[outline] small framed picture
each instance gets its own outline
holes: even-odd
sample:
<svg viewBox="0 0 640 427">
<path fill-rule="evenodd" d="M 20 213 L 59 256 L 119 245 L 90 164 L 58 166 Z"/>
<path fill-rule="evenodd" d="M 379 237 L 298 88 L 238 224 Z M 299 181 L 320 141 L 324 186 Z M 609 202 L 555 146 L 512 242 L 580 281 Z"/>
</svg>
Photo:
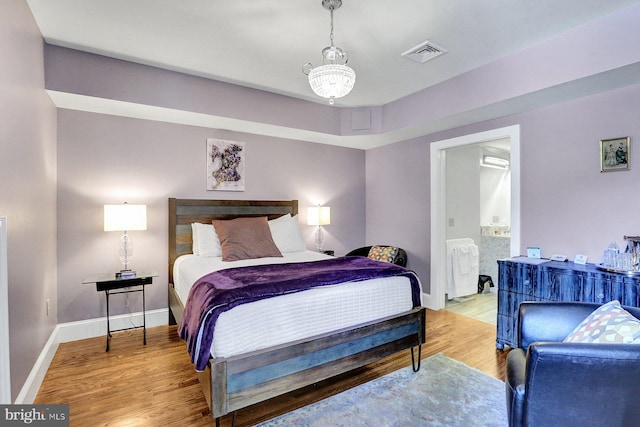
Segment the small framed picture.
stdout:
<svg viewBox="0 0 640 427">
<path fill-rule="evenodd" d="M 600 141 L 600 154 L 601 172 L 629 170 L 629 155 L 630 137 L 622 137 L 620 138 L 606 139 Z"/>
</svg>

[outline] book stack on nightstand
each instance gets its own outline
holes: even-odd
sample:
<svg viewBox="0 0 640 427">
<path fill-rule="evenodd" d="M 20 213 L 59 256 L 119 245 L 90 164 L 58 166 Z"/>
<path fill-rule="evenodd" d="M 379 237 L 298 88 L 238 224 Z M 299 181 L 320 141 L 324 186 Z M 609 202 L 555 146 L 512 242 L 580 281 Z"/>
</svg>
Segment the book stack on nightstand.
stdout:
<svg viewBox="0 0 640 427">
<path fill-rule="evenodd" d="M 119 272 L 115 273 L 115 279 L 128 279 L 137 277 L 137 275 L 136 271 L 130 270 L 122 270 Z"/>
</svg>

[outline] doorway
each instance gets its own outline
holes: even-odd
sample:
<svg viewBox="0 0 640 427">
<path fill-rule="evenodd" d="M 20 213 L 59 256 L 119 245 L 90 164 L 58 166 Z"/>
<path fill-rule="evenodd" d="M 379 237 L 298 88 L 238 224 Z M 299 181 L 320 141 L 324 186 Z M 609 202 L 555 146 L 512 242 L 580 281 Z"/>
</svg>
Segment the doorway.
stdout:
<svg viewBox="0 0 640 427">
<path fill-rule="evenodd" d="M 472 254 L 465 256 L 463 264 L 456 263 L 451 253 L 447 253 L 447 280 L 445 309 L 478 320 L 495 325 L 497 321 L 497 297 L 498 259 L 508 258 L 510 254 L 510 140 L 506 138 L 445 149 L 445 184 L 446 218 L 445 238 L 447 249 L 463 241 L 467 242 L 464 247 L 470 248 L 469 243 L 473 245 Z"/>
<path fill-rule="evenodd" d="M 511 256 L 516 255 L 520 247 L 520 134 L 519 125 L 518 125 L 488 131 L 432 143 L 430 147 L 431 177 L 431 258 L 430 291 L 426 298 L 425 303 L 429 308 L 438 310 L 445 308 L 446 292 L 446 253 L 445 244 L 448 219 L 446 215 L 446 151 L 451 148 L 486 143 L 499 140 L 507 140 L 510 153 L 510 240 L 509 251 Z"/>
</svg>

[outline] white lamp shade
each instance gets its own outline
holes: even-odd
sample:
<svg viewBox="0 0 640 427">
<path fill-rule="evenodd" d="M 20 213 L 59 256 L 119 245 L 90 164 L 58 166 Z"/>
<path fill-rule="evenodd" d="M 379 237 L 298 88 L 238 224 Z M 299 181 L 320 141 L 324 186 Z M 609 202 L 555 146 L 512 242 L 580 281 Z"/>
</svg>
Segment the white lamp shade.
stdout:
<svg viewBox="0 0 640 427">
<path fill-rule="evenodd" d="M 126 204 L 114 205 L 104 205 L 104 231 L 121 231 L 146 230 L 147 228 L 146 205 L 132 205 L 124 203 Z"/>
<path fill-rule="evenodd" d="M 325 206 L 321 207 L 319 206 L 317 207 L 309 207 L 307 211 L 307 225 L 330 225 L 330 207 Z"/>
</svg>

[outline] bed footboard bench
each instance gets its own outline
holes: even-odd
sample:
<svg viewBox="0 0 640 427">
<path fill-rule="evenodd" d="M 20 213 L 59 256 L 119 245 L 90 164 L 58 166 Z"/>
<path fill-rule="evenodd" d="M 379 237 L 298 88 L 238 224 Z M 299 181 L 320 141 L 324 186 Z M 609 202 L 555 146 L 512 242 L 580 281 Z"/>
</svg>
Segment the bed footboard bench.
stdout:
<svg viewBox="0 0 640 427">
<path fill-rule="evenodd" d="M 361 325 L 357 327 L 334 332 L 234 357 L 211 359 L 208 368 L 199 377 L 211 408 L 213 417 L 217 418 L 245 407 L 286 393 L 368 364 L 403 350 L 418 346 L 424 343 L 424 334 L 425 308 L 417 308 L 408 313 Z"/>
</svg>

